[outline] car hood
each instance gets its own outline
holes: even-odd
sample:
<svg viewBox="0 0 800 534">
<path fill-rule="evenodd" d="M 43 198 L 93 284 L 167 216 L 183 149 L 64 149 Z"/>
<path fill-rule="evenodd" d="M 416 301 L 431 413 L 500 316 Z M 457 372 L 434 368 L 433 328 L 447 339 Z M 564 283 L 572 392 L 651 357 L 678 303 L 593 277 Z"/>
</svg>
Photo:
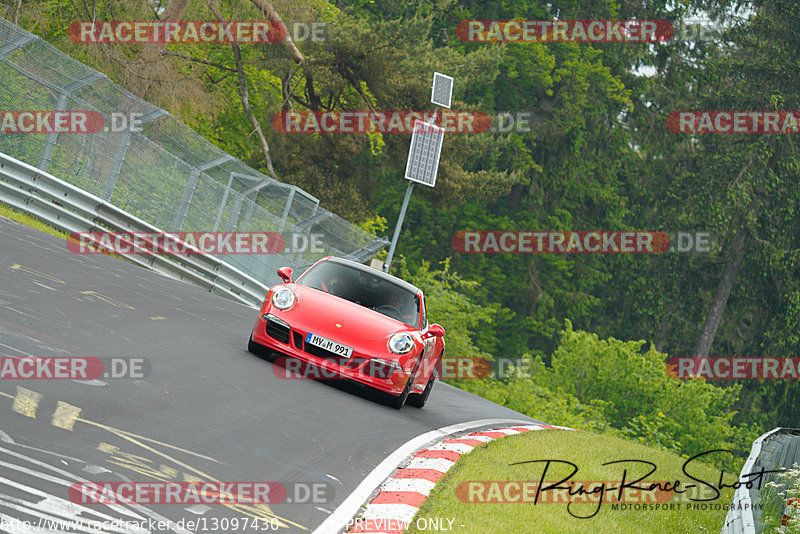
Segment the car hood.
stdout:
<svg viewBox="0 0 800 534">
<path fill-rule="evenodd" d="M 383 314 L 328 293 L 298 284 L 286 284 L 297 294 L 297 302 L 290 310 L 281 312 L 277 310 L 272 311 L 295 328 L 307 332 L 311 332 L 344 343 L 360 342 L 372 344 L 378 342 L 386 351 L 385 342 L 393 334 L 399 332 L 415 332 L 416 329 Z"/>
</svg>

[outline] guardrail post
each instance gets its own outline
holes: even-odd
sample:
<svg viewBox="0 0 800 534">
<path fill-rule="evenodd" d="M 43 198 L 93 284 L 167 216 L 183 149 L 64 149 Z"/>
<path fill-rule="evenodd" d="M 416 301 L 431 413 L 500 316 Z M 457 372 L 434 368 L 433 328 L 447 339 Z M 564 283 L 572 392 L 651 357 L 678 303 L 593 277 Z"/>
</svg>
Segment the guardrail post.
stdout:
<svg viewBox="0 0 800 534">
<path fill-rule="evenodd" d="M 102 199 L 109 201 L 115 189 L 123 161 L 130 143 L 133 132 L 131 128 L 126 128 L 123 134 L 114 156 L 114 160 L 103 192 Z M 165 110 L 157 109 L 142 116 L 139 123 L 146 124 L 168 113 Z"/>
</svg>

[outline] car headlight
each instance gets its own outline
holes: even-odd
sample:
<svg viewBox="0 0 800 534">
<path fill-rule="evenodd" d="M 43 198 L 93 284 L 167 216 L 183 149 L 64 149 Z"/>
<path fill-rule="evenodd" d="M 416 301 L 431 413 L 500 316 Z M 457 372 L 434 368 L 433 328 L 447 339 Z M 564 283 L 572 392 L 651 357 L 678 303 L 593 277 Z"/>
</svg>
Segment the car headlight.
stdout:
<svg viewBox="0 0 800 534">
<path fill-rule="evenodd" d="M 295 293 L 285 286 L 279 286 L 272 292 L 272 304 L 277 308 L 281 310 L 287 310 L 294 306 L 296 299 Z"/>
<path fill-rule="evenodd" d="M 391 337 L 388 343 L 389 349 L 396 354 L 405 354 L 411 351 L 414 347 L 414 339 L 407 333 L 398 333 Z"/>
</svg>

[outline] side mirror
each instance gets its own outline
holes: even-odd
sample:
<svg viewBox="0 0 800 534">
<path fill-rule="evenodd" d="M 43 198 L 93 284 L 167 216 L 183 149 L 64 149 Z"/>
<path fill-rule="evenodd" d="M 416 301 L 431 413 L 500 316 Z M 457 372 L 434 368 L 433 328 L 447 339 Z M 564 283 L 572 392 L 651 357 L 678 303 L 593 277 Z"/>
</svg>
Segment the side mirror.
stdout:
<svg viewBox="0 0 800 534">
<path fill-rule="evenodd" d="M 445 329 L 441 325 L 434 323 L 429 327 L 428 331 L 428 335 L 436 337 L 445 337 Z"/>
<path fill-rule="evenodd" d="M 290 267 L 282 267 L 277 270 L 278 276 L 286 283 L 291 282 L 291 278 L 293 271 Z"/>
</svg>

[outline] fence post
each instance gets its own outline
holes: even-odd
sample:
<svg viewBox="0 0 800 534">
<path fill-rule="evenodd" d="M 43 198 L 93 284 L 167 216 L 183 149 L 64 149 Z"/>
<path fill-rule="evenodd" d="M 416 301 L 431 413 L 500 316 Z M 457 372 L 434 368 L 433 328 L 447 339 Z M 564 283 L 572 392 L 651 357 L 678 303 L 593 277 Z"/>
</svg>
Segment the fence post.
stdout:
<svg viewBox="0 0 800 534">
<path fill-rule="evenodd" d="M 222 198 L 214 226 L 212 231 L 217 232 L 219 228 L 225 207 L 227 203 L 228 198 L 232 188 L 232 184 L 234 177 L 233 171 L 229 176 L 228 182 Z"/>
<path fill-rule="evenodd" d="M 232 156 L 226 154 L 207 161 L 199 166 L 194 167 L 190 174 L 181 202 L 175 214 L 172 224 L 172 231 L 179 232 L 183 226 L 193 194 L 196 188 L 198 179 L 201 173 L 212 168 L 223 164 L 232 159 Z"/>
<path fill-rule="evenodd" d="M 270 183 L 270 180 L 266 179 L 261 179 L 261 181 L 239 193 L 238 193 L 226 225 L 226 231 L 231 232 L 238 221 L 239 214 L 243 200 L 250 194 L 258 191 Z M 243 177 L 247 175 L 239 175 Z"/>
<path fill-rule="evenodd" d="M 251 200 L 249 205 L 244 219 L 242 224 L 242 228 L 246 231 L 250 221 L 255 205 L 256 205 L 255 200 Z"/>
<path fill-rule="evenodd" d="M 315 214 L 294 226 L 294 231 L 297 235 L 308 233 L 310 238 L 311 228 L 316 224 L 318 224 L 332 215 L 329 211 L 323 210 L 321 213 Z M 296 263 L 298 259 L 302 256 L 303 252 L 293 250 L 290 259 L 291 263 Z M 316 205 L 315 210 L 316 212 Z"/>
<path fill-rule="evenodd" d="M 69 98 L 72 93 L 105 77 L 102 73 L 95 71 L 84 77 L 67 84 L 60 92 L 56 105 L 55 112 L 65 111 Z M 38 168 L 44 171 L 48 169 L 51 157 L 59 135 L 57 132 L 50 132 L 47 136 L 43 150 L 39 161 Z"/>
<path fill-rule="evenodd" d="M 122 164 L 132 137 L 132 128 L 126 128 L 122 135 L 122 137 L 115 153 L 114 159 L 102 196 L 104 200 L 109 201 L 115 189 L 119 174 L 121 170 Z M 141 124 L 150 122 L 168 113 L 161 109 L 157 109 L 144 115 L 140 120 Z"/>
<path fill-rule="evenodd" d="M 296 189 L 297 188 L 293 187 L 290 192 L 288 197 L 279 227 L 278 234 L 283 232 L 294 197 Z"/>
</svg>

